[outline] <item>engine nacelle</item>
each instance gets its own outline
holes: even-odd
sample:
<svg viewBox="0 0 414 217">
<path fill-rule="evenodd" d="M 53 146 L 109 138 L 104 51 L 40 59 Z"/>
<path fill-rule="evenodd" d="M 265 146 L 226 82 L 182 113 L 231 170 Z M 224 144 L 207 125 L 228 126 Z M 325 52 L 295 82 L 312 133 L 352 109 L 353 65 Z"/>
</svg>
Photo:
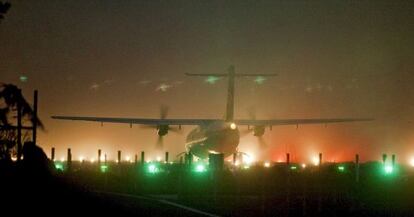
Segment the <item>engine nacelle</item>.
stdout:
<svg viewBox="0 0 414 217">
<path fill-rule="evenodd" d="M 156 128 L 158 129 L 157 134 L 160 136 L 164 136 L 168 134 L 169 126 L 167 125 L 160 125 Z"/>
<path fill-rule="evenodd" d="M 265 127 L 263 126 L 255 126 L 253 130 L 253 135 L 259 137 L 264 135 L 265 131 Z"/>
</svg>

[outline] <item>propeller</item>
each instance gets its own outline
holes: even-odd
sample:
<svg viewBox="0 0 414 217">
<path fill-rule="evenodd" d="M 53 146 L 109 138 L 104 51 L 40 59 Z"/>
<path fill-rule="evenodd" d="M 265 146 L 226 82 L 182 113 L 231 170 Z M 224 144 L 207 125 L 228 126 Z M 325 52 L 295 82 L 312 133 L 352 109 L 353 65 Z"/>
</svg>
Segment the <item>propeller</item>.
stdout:
<svg viewBox="0 0 414 217">
<path fill-rule="evenodd" d="M 169 108 L 167 105 L 161 105 L 160 108 L 160 119 L 164 119 L 168 116 Z"/>
<path fill-rule="evenodd" d="M 265 130 L 265 126 L 255 126 L 251 127 L 247 128 L 249 129 L 244 130 L 241 132 L 242 136 L 249 134 L 253 132 L 253 135 L 257 138 L 259 146 L 263 149 L 267 148 L 267 144 L 264 139 L 263 137 Z M 250 119 L 255 120 L 256 120 L 256 109 L 254 106 L 247 108 L 248 115 Z"/>
<path fill-rule="evenodd" d="M 157 126 L 149 125 L 143 125 L 142 128 L 151 129 L 156 129 L 157 131 L 158 138 L 157 139 L 156 145 L 156 149 L 161 150 L 163 149 L 164 144 L 163 137 L 168 134 L 169 131 L 176 133 L 180 133 L 181 135 L 182 131 L 181 132 L 180 127 L 172 127 L 168 125 L 155 125 Z M 169 107 L 165 105 L 161 105 L 160 108 L 160 119 L 166 119 L 167 115 L 168 117 Z"/>
<path fill-rule="evenodd" d="M 259 145 L 261 149 L 263 149 L 267 148 L 267 144 L 264 139 L 263 136 L 256 136 L 256 137 L 258 140 Z"/>
<path fill-rule="evenodd" d="M 256 120 L 256 110 L 254 106 L 252 106 L 246 109 L 246 110 L 248 114 L 248 117 L 253 120 Z M 254 127 L 252 127 L 248 126 L 248 128 L 241 131 L 240 132 L 241 135 L 244 136 L 251 133 L 254 129 Z"/>
<path fill-rule="evenodd" d="M 156 144 L 156 149 L 159 150 L 163 150 L 164 141 L 163 140 L 163 136 L 158 136 Z"/>
</svg>

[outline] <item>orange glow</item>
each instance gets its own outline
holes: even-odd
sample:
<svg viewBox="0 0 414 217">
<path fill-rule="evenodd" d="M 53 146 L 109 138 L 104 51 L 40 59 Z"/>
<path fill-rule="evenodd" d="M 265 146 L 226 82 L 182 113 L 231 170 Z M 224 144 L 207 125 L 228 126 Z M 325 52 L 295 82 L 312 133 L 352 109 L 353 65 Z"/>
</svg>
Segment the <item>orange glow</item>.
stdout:
<svg viewBox="0 0 414 217">
<path fill-rule="evenodd" d="M 411 167 L 414 167 L 414 157 L 412 158 L 411 159 L 409 163 Z"/>
</svg>

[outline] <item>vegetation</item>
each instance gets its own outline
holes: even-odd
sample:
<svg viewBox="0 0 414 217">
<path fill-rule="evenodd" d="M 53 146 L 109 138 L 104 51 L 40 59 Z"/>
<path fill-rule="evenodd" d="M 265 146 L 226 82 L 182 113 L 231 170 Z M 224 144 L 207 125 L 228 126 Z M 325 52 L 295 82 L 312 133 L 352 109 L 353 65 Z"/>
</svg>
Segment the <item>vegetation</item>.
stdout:
<svg viewBox="0 0 414 217">
<path fill-rule="evenodd" d="M 44 128 L 42 123 L 34 114 L 33 110 L 22 94 L 21 90 L 16 86 L 12 84 L 6 84 L 0 83 L 0 159 L 9 159 L 15 152 L 15 148 L 17 144 L 18 138 L 18 126 L 17 122 L 18 116 L 18 111 L 20 107 L 20 111 L 22 122 L 22 137 L 21 139 L 22 143 L 29 140 L 32 127 L 35 119 L 37 120 L 38 127 L 42 129 Z M 29 123 L 31 126 L 24 126 Z"/>
<path fill-rule="evenodd" d="M 0 22 L 3 18 L 4 20 L 4 13 L 5 15 L 11 6 L 11 4 L 7 2 L 4 3 L 0 1 Z"/>
</svg>

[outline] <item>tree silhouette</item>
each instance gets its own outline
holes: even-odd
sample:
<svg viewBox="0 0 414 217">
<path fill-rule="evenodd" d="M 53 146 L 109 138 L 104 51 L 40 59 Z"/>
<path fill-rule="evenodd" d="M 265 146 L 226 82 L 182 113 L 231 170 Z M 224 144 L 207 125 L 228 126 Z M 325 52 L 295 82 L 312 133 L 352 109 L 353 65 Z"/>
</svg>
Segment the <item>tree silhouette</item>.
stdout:
<svg viewBox="0 0 414 217">
<path fill-rule="evenodd" d="M 9 158 L 12 153 L 13 149 L 16 145 L 18 137 L 17 132 L 18 126 L 11 123 L 17 123 L 17 118 L 18 108 L 20 108 L 23 126 L 22 128 L 25 131 L 23 135 L 22 141 L 27 141 L 30 137 L 30 131 L 32 128 L 34 120 L 37 120 L 38 127 L 44 129 L 42 122 L 35 116 L 33 110 L 22 94 L 20 89 L 16 86 L 12 84 L 6 84 L 0 83 L 0 159 Z M 31 123 L 31 126 L 24 126 L 27 122 Z"/>
<path fill-rule="evenodd" d="M 4 13 L 5 15 L 11 6 L 11 4 L 7 2 L 4 3 L 0 1 L 0 22 L 3 18 L 4 20 Z"/>
</svg>

